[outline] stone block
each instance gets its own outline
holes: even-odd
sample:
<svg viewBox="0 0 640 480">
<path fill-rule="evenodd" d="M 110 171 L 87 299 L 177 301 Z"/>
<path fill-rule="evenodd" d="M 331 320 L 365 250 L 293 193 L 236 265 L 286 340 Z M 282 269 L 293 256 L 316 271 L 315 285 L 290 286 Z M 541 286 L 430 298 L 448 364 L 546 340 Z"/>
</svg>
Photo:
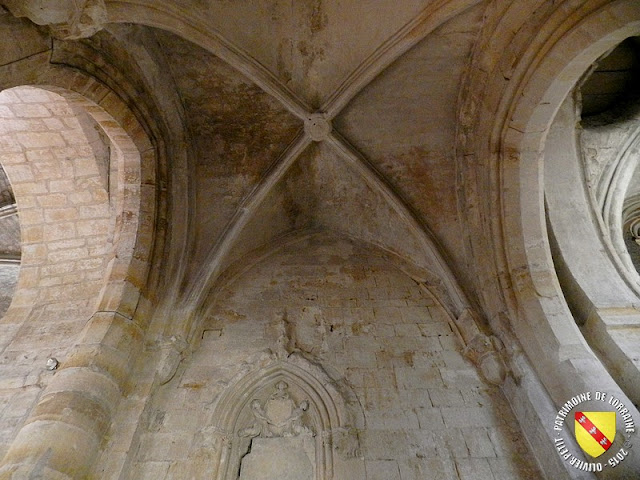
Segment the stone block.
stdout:
<svg viewBox="0 0 640 480">
<path fill-rule="evenodd" d="M 65 126 L 63 122 L 58 118 L 45 118 L 44 117 L 43 122 L 50 130 L 54 131 L 58 131 L 65 128 Z"/>
<path fill-rule="evenodd" d="M 367 460 L 396 460 L 408 457 L 408 441 L 406 433 L 402 430 L 387 430 L 389 429 L 379 430 L 369 429 L 363 432 L 361 438 L 364 455 Z"/>
<path fill-rule="evenodd" d="M 463 428 L 462 431 L 470 456 L 476 458 L 492 458 L 496 457 L 496 454 L 486 428 L 478 427 L 480 428 Z"/>
<path fill-rule="evenodd" d="M 429 396 L 432 404 L 435 407 L 451 407 L 464 406 L 464 400 L 460 392 L 457 388 L 448 388 L 428 387 Z"/>
<path fill-rule="evenodd" d="M 55 160 L 55 158 L 50 148 L 42 148 L 40 149 L 29 149 L 25 151 L 25 155 L 28 161 L 34 164 L 38 164 L 44 162 Z"/>
<path fill-rule="evenodd" d="M 242 458 L 239 480 L 273 480 L 277 479 L 288 480 L 314 480 L 316 468 L 315 441 L 312 437 L 297 437 L 287 438 L 282 437 L 278 438 L 253 438 L 249 454 Z"/>
<path fill-rule="evenodd" d="M 438 340 L 441 345 L 443 350 L 461 351 L 463 346 L 458 336 L 454 334 L 448 334 L 446 335 L 438 335 Z"/>
<path fill-rule="evenodd" d="M 41 276 L 45 277 L 57 275 L 61 275 L 72 272 L 76 269 L 76 263 L 73 261 L 70 262 L 60 263 L 59 264 L 43 266 L 41 269 Z"/>
<path fill-rule="evenodd" d="M 348 363 L 355 367 L 368 368 L 375 368 L 377 364 L 376 352 L 372 351 L 352 350 L 348 352 Z"/>
<path fill-rule="evenodd" d="M 54 251 L 77 248 L 85 246 L 86 242 L 84 238 L 72 238 L 68 239 L 48 242 L 47 247 L 50 252 Z"/>
<path fill-rule="evenodd" d="M 21 150 L 22 152 L 22 145 L 14 137 L 5 135 L 0 135 L 0 152 L 2 152 L 5 157 L 3 160 L 3 164 L 7 165 L 11 163 L 12 159 L 14 164 L 17 158 L 22 157 Z M 14 154 L 10 160 L 6 158 L 10 154 Z"/>
<path fill-rule="evenodd" d="M 5 105 L 0 105 L 0 118 L 5 119 L 10 118 L 14 118 L 15 116 L 12 110 L 12 109 Z"/>
<path fill-rule="evenodd" d="M 69 193 L 67 196 L 69 203 L 75 205 L 85 205 L 93 202 L 94 198 L 92 192 L 88 191 L 76 191 L 78 192 Z"/>
<path fill-rule="evenodd" d="M 192 435 L 186 435 L 173 432 L 171 433 L 161 433 L 149 433 L 142 436 L 140 444 L 141 460 L 146 461 L 163 462 L 180 460 L 186 458 L 192 441 Z"/>
<path fill-rule="evenodd" d="M 43 241 L 43 227 L 40 225 L 33 226 L 26 226 L 21 229 L 22 242 L 26 244 L 29 243 L 38 243 Z"/>
<path fill-rule="evenodd" d="M 21 224 L 30 226 L 33 225 L 40 225 L 44 220 L 44 213 L 42 209 L 36 208 L 31 209 L 24 209 L 19 212 Z"/>
<path fill-rule="evenodd" d="M 433 432 L 434 442 L 435 442 L 438 455 L 444 456 L 449 455 L 456 459 L 469 457 L 469 451 L 465 442 L 461 429 L 455 428 L 447 428 L 443 430 L 437 430 Z"/>
<path fill-rule="evenodd" d="M 56 147 L 64 146 L 66 143 L 62 136 L 56 132 L 31 132 L 27 133 L 16 133 L 16 139 L 26 148 L 33 148 Z M 32 129 L 32 126 L 28 127 Z"/>
<path fill-rule="evenodd" d="M 381 323 L 374 323 L 374 330 L 376 337 L 381 338 L 385 338 L 394 337 L 396 334 L 395 328 L 393 324 Z"/>
<path fill-rule="evenodd" d="M 35 178 L 33 170 L 31 166 L 27 164 L 14 164 L 9 170 L 11 177 L 12 184 L 16 184 L 34 182 Z"/>
<path fill-rule="evenodd" d="M 385 461 L 366 461 L 365 465 L 367 474 L 367 480 L 401 480 L 401 477 L 398 462 L 394 460 L 387 460 Z"/>
<path fill-rule="evenodd" d="M 422 322 L 417 324 L 420 330 L 420 335 L 427 337 L 437 337 L 445 335 L 451 335 L 453 334 L 450 324 L 439 321 L 437 322 Z"/>
<path fill-rule="evenodd" d="M 61 179 L 68 176 L 68 172 L 65 171 L 64 166 L 54 159 L 53 161 L 41 161 L 33 164 L 34 177 L 37 181 L 45 183 L 46 182 L 55 179 Z"/>
<path fill-rule="evenodd" d="M 36 118 L 51 117 L 51 113 L 45 105 L 36 103 L 28 104 L 15 104 L 11 106 L 11 108 L 17 118 Z"/>
<path fill-rule="evenodd" d="M 63 207 L 67 205 L 67 195 L 63 193 L 54 193 L 46 195 L 40 195 L 35 198 L 40 206 L 45 208 L 52 207 Z"/>
<path fill-rule="evenodd" d="M 78 209 L 74 207 L 70 207 L 66 208 L 49 208 L 44 210 L 45 221 L 48 223 L 67 222 L 76 220 L 78 217 Z"/>
<path fill-rule="evenodd" d="M 494 426 L 500 422 L 496 415 L 492 412 L 490 407 L 483 408 L 477 407 L 442 407 L 441 410 L 445 424 L 449 428 L 485 427 L 489 427 Z"/>
<path fill-rule="evenodd" d="M 395 325 L 395 332 L 398 337 L 410 337 L 415 338 L 421 336 L 421 331 L 417 324 L 411 323 L 401 324 Z"/>
<path fill-rule="evenodd" d="M 427 307 L 410 305 L 400 311 L 404 322 L 414 324 L 421 324 L 427 322 L 431 320 L 431 315 Z"/>
<path fill-rule="evenodd" d="M 53 193 L 57 192 L 70 193 L 75 191 L 75 180 L 64 179 L 66 180 L 51 180 L 49 183 L 49 191 Z"/>
<path fill-rule="evenodd" d="M 56 98 L 51 98 L 47 104 L 48 108 L 54 116 L 59 117 L 69 117 L 74 115 L 73 110 L 69 103 L 65 101 L 59 96 Z"/>
<path fill-rule="evenodd" d="M 419 428 L 420 423 L 415 412 L 411 409 L 395 408 L 397 409 L 388 410 L 384 412 L 377 411 L 371 412 L 365 412 L 365 416 L 367 420 L 367 424 L 370 428 L 391 430 L 404 429 L 409 430 Z"/>
<path fill-rule="evenodd" d="M 72 261 L 72 260 L 81 258 L 85 258 L 90 255 L 87 247 L 79 247 L 77 248 L 62 250 L 53 252 L 49 252 L 48 257 L 49 261 L 55 263 Z"/>
<path fill-rule="evenodd" d="M 403 310 L 397 307 L 389 306 L 374 306 L 374 316 L 377 322 L 392 324 L 401 321 L 402 317 L 401 312 Z"/>
<path fill-rule="evenodd" d="M 434 458 L 438 456 L 437 449 L 436 440 L 433 432 L 428 429 L 419 429 L 415 428 L 413 429 L 408 429 L 407 434 L 409 450 L 409 460 L 416 459 Z"/>
<path fill-rule="evenodd" d="M 410 390 L 413 389 L 422 389 L 431 386 L 441 387 L 443 385 L 439 369 L 434 367 L 429 367 L 425 368 L 421 367 L 399 367 L 394 370 L 399 388 Z"/>
<path fill-rule="evenodd" d="M 458 458 L 456 461 L 456 466 L 461 480 L 496 480 L 494 476 L 487 460 L 483 458 Z"/>
<path fill-rule="evenodd" d="M 458 388 L 462 386 L 476 386 L 480 387 L 485 385 L 485 383 L 481 378 L 475 367 L 470 365 L 466 368 L 455 368 L 443 367 L 439 368 L 440 374 L 445 387 Z"/>
<path fill-rule="evenodd" d="M 436 306 L 428 307 L 429 313 L 431 318 L 433 322 L 444 324 L 448 324 L 451 319 L 446 311 L 442 307 Z"/>
<path fill-rule="evenodd" d="M 77 235 L 76 226 L 75 222 L 58 222 L 42 226 L 45 237 L 49 240 L 56 240 L 73 238 Z"/>
</svg>

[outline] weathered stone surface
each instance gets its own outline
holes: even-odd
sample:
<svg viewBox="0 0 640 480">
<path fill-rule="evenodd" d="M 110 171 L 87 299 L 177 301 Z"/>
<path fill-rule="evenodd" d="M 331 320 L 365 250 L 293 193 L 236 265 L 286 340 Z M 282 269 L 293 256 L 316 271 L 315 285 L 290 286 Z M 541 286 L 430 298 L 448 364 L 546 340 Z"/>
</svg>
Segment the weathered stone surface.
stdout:
<svg viewBox="0 0 640 480">
<path fill-rule="evenodd" d="M 240 480 L 314 480 L 315 451 L 314 443 L 311 439 L 302 437 L 298 438 L 283 438 L 256 438 L 252 440 L 251 451 L 243 459 L 239 477 Z"/>
<path fill-rule="evenodd" d="M 224 288 L 211 308 L 200 346 L 183 364 L 173 379 L 157 391 L 150 410 L 157 413 L 144 435 L 170 439 L 173 431 L 187 433 L 211 424 L 212 432 L 209 463 L 212 467 L 225 447 L 225 435 L 233 438 L 227 462 L 233 462 L 234 445 L 245 445 L 246 450 L 257 441 L 292 433 L 274 419 L 292 415 L 269 413 L 269 397 L 275 395 L 275 380 L 260 394 L 238 398 L 244 413 L 235 425 L 239 436 L 221 429 L 216 414 L 239 378 L 262 367 L 267 368 L 274 356 L 285 360 L 299 354 L 311 359 L 353 390 L 352 404 L 362 406 L 366 428 L 334 435 L 334 467 L 350 478 L 359 478 L 362 460 L 367 472 L 377 472 L 379 461 L 412 462 L 419 471 L 428 471 L 428 459 L 436 456 L 435 446 L 442 444 L 466 458 L 470 452 L 483 458 L 511 458 L 511 453 L 496 454 L 488 432 L 506 425 L 518 428 L 504 399 L 496 388 L 487 386 L 463 354 L 442 308 L 435 305 L 434 298 L 374 250 L 362 249 L 357 242 L 318 235 L 293 242 L 254 266 Z M 142 475 L 149 463 L 163 457 L 163 444 L 153 445 L 143 442 L 131 476 Z M 301 422 L 320 438 L 328 438 L 314 423 L 316 411 L 312 401 Z M 312 397 L 309 390 L 290 391 L 293 403 L 288 412 Z M 251 476 L 259 470 L 253 446 L 241 462 L 250 459 Z M 184 454 L 189 458 L 199 458 L 202 447 L 194 443 Z M 286 463 L 290 449 L 284 449 L 273 461 Z M 536 468 L 530 463 L 516 463 L 514 470 Z M 213 418 L 202 406 L 215 404 Z M 192 418 L 185 420 L 184 410 L 191 412 Z M 512 448 L 528 448 L 517 441 Z M 261 471 L 267 476 L 270 468 L 267 464 Z M 501 413 L 494 413 L 492 405 Z"/>
<path fill-rule="evenodd" d="M 368 480 L 587 478 L 558 454 L 551 429 L 557 409 L 571 396 L 584 391 L 605 391 L 623 400 L 636 421 L 640 421 L 639 280 L 640 193 L 638 93 L 640 10 L 637 0 L 543 1 L 416 0 L 269 2 L 217 1 L 0 0 L 0 164 L 0 279 L 0 458 L 0 478 L 251 479 Z M 598 476 L 636 478 L 640 462 L 635 448 L 621 465 Z"/>
</svg>

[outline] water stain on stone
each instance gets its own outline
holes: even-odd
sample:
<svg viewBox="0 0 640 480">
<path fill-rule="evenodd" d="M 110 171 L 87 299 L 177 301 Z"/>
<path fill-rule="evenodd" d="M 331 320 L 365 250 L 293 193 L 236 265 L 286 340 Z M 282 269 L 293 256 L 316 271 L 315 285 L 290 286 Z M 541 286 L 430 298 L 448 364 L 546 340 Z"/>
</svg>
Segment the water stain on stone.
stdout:
<svg viewBox="0 0 640 480">
<path fill-rule="evenodd" d="M 173 75 L 187 112 L 189 125 L 198 154 L 198 163 L 207 167 L 206 174 L 213 176 L 241 174 L 251 177 L 256 181 L 283 151 L 302 126 L 301 122 L 282 107 L 279 102 L 266 93 L 262 89 L 214 55 L 186 41 L 165 32 L 155 32 L 163 48 L 169 62 L 173 67 Z"/>
<path fill-rule="evenodd" d="M 190 389 L 197 390 L 201 389 L 207 385 L 204 383 L 199 383 L 193 382 L 191 383 L 186 383 L 182 385 L 181 384 L 181 388 L 185 388 Z"/>
</svg>

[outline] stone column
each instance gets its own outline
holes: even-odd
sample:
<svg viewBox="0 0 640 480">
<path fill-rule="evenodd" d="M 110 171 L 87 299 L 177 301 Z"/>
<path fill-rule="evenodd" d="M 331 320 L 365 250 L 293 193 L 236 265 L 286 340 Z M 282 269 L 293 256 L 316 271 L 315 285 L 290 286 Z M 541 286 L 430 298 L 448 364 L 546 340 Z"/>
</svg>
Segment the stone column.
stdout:
<svg viewBox="0 0 640 480">
<path fill-rule="evenodd" d="M 116 312 L 96 312 L 88 322 L 71 354 L 54 376 L 30 416 L 21 429 L 0 466 L 0 479 L 30 478 L 63 480 L 85 478 L 96 459 L 102 441 L 108 429 L 120 399 L 127 391 L 133 357 L 142 347 L 142 330 L 131 319 Z"/>
</svg>

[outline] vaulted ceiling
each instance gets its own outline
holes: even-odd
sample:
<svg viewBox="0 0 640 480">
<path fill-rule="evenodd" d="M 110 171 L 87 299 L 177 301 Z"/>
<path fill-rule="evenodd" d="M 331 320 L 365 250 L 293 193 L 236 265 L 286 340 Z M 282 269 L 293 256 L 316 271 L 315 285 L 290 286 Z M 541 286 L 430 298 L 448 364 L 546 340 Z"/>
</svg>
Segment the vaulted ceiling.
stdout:
<svg viewBox="0 0 640 480">
<path fill-rule="evenodd" d="M 462 235 L 457 206 L 454 149 L 459 88 L 482 21 L 484 5 L 477 2 L 406 2 L 378 1 L 374 10 L 360 2 L 317 2 L 266 2 L 256 7 L 254 2 L 192 2 L 178 9 L 217 34 L 218 50 L 158 28 L 127 25 L 112 26 L 86 42 L 94 44 L 116 42 L 130 55 L 135 49 L 126 42 L 140 44 L 163 69 L 157 83 L 170 84 L 179 98 L 193 158 L 194 218 L 189 292 L 198 298 L 233 260 L 292 231 L 327 228 L 370 242 L 400 255 L 440 276 L 445 275 L 437 255 L 463 261 Z"/>
<path fill-rule="evenodd" d="M 107 83 L 126 84 L 132 108 L 166 123 L 165 128 L 176 136 L 166 141 L 186 144 L 189 160 L 182 179 L 186 186 L 188 224 L 182 287 L 185 297 L 199 303 L 227 267 L 256 248 L 277 244 L 280 237 L 297 232 L 326 229 L 369 242 L 402 257 L 447 282 L 449 291 L 457 289 L 451 275 L 465 271 L 464 227 L 461 223 L 455 153 L 460 89 L 483 21 L 486 4 L 477 0 L 441 1 L 424 0 L 367 2 L 355 1 L 202 1 L 158 2 L 138 0 L 105 2 L 110 18 L 103 29 L 83 40 L 53 40 L 52 62 L 90 70 Z M 5 2 L 13 10 L 21 9 L 19 2 Z M 38 12 L 28 12 L 32 20 L 38 21 Z"/>
</svg>

